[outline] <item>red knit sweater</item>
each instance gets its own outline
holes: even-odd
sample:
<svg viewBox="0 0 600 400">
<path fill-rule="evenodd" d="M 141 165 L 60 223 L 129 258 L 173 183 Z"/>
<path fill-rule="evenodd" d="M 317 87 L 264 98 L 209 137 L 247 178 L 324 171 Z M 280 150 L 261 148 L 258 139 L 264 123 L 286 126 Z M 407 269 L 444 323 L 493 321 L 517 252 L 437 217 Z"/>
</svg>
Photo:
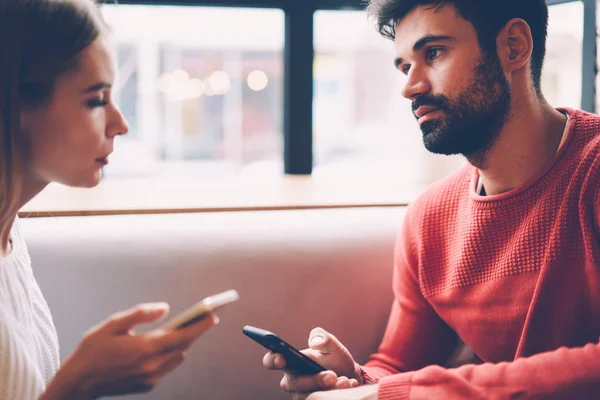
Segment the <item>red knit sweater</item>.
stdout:
<svg viewBox="0 0 600 400">
<path fill-rule="evenodd" d="M 363 368 L 368 381 L 380 383 L 378 399 L 513 399 L 517 398 L 600 399 L 600 153 L 600 116 L 564 109 L 571 117 L 569 132 L 564 145 L 547 167 L 522 187 L 500 195 L 483 197 L 476 194 L 477 170 L 469 164 L 449 178 L 435 185 L 409 208 L 396 247 L 394 282 L 395 299 L 387 329 L 379 350 Z M 486 363 L 447 369 L 437 366 L 446 362 L 456 345 L 458 336 Z"/>
</svg>

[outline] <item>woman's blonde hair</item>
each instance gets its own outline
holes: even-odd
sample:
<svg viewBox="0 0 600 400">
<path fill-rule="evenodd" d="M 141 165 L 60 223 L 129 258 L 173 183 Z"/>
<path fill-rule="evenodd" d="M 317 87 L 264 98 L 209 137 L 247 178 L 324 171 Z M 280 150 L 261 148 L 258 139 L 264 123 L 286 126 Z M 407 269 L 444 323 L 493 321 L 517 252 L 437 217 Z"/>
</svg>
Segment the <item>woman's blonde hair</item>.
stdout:
<svg viewBox="0 0 600 400">
<path fill-rule="evenodd" d="M 18 210 L 24 169 L 27 161 L 27 146 L 25 135 L 21 134 L 20 112 L 26 107 L 36 107 L 45 103 L 51 97 L 56 79 L 69 71 L 77 65 L 79 54 L 99 36 L 104 27 L 98 8 L 94 0 L 0 0 L 0 228 L 13 221 L 8 221 Z"/>
</svg>

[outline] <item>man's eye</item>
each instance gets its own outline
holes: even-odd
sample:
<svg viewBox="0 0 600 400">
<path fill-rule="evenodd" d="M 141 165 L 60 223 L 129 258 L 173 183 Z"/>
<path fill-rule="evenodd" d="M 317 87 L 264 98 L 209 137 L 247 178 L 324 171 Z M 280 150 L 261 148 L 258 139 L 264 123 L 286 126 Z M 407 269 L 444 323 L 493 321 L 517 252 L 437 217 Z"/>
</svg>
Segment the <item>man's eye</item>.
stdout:
<svg viewBox="0 0 600 400">
<path fill-rule="evenodd" d="M 437 48 L 431 48 L 427 50 L 427 59 L 431 60 L 435 59 L 441 54 L 442 50 L 443 49 Z"/>
<path fill-rule="evenodd" d="M 401 70 L 405 75 L 408 75 L 408 73 L 410 69 L 410 65 L 406 64 L 408 65 L 404 65 Z"/>
</svg>

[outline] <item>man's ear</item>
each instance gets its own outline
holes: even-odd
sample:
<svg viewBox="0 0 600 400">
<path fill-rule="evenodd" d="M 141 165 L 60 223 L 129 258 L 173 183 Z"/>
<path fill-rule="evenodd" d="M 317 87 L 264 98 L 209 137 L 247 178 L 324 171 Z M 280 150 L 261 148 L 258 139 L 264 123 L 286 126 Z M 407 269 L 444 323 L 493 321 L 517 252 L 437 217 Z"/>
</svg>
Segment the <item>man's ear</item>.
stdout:
<svg viewBox="0 0 600 400">
<path fill-rule="evenodd" d="M 516 18 L 509 21 L 497 37 L 497 43 L 498 55 L 506 73 L 510 75 L 513 72 L 527 66 L 531 59 L 533 48 L 533 39 L 529 25 L 522 19 Z"/>
</svg>

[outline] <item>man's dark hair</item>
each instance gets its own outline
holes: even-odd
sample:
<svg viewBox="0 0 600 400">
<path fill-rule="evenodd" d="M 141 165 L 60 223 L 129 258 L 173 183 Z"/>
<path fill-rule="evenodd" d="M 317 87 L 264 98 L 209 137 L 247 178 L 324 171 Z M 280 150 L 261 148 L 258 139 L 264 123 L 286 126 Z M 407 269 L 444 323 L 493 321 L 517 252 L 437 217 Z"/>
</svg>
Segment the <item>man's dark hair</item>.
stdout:
<svg viewBox="0 0 600 400">
<path fill-rule="evenodd" d="M 512 18 L 520 18 L 527 22 L 531 30 L 533 41 L 533 48 L 531 62 L 532 76 L 535 89 L 540 94 L 541 73 L 546 51 L 546 45 L 548 18 L 548 7 L 545 0 L 370 0 L 367 10 L 368 16 L 376 22 L 377 29 L 382 36 L 394 40 L 396 35 L 395 28 L 397 22 L 418 6 L 428 6 L 436 10 L 448 4 L 455 6 L 460 16 L 471 23 L 477 33 L 481 49 L 488 55 L 496 54 L 496 37 Z"/>
</svg>

